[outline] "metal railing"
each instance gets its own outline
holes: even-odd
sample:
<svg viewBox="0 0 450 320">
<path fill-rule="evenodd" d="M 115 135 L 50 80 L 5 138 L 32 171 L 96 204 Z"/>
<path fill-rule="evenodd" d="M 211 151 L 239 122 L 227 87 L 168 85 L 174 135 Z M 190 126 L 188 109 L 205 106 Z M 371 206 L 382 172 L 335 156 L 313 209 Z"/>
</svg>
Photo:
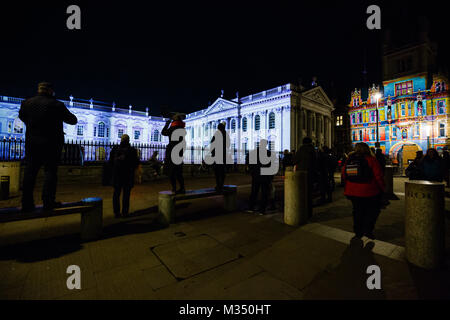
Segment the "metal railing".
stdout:
<svg viewBox="0 0 450 320">
<path fill-rule="evenodd" d="M 66 165 L 83 165 L 86 163 L 91 163 L 108 161 L 113 147 L 119 144 L 99 141 L 89 141 L 73 140 L 66 142 L 63 146 L 61 158 L 61 164 Z M 5 138 L 0 140 L 0 161 L 22 161 L 25 157 L 25 140 L 16 138 Z M 152 144 L 136 143 L 131 145 L 137 149 L 139 157 L 141 161 L 146 161 L 150 160 L 154 152 L 158 152 L 157 159 L 160 161 L 164 161 L 166 154 L 166 145 L 160 144 Z M 189 164 L 201 164 L 205 157 L 209 153 L 209 148 L 205 147 L 200 147 L 188 146 L 185 150 L 183 154 L 184 163 Z M 235 148 L 232 152 L 233 163 L 241 164 L 245 163 L 245 153 L 240 154 Z"/>
</svg>

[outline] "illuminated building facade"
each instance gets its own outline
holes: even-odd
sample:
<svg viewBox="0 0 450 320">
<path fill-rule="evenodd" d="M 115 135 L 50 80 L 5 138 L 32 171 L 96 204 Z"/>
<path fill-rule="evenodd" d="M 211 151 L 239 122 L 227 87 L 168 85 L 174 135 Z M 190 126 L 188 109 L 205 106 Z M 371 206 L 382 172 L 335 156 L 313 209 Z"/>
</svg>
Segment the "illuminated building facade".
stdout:
<svg viewBox="0 0 450 320">
<path fill-rule="evenodd" d="M 261 139 L 267 139 L 271 150 L 276 151 L 297 149 L 304 136 L 310 136 L 317 145 L 332 146 L 331 113 L 335 108 L 321 87 L 317 86 L 307 90 L 291 84 L 287 84 L 275 88 L 240 98 L 229 100 L 221 96 L 207 108 L 187 115 L 186 122 L 187 134 L 186 138 L 187 146 L 200 148 L 208 146 L 219 122 L 225 122 L 230 138 L 232 148 L 246 150 L 254 149 Z M 72 96 L 69 101 L 61 100 L 78 119 L 78 125 L 64 125 L 65 137 L 66 142 L 79 141 L 118 143 L 122 135 L 126 133 L 130 136 L 130 142 L 163 145 L 167 144 L 167 137 L 161 136 L 161 131 L 167 119 L 149 115 L 147 107 L 146 112 L 133 110 L 132 105 L 127 109 L 120 108 L 91 100 L 75 100 Z M 20 104 L 23 99 L 4 96 L 0 96 L 0 136 L 7 138 L 24 138 L 26 128 L 18 116 Z"/>
<path fill-rule="evenodd" d="M 434 48 L 426 39 L 420 43 L 389 51 L 385 51 L 383 58 L 383 70 L 384 78 L 382 90 L 374 85 L 367 90 L 367 99 L 363 100 L 361 90 L 355 89 L 352 93 L 349 107 L 350 127 L 351 140 L 353 145 L 359 142 L 366 142 L 372 147 L 376 147 L 377 137 L 377 93 L 381 94 L 378 100 L 378 138 L 381 149 L 396 163 L 402 156 L 403 150 L 424 151 L 431 147 L 435 148 L 439 151 L 448 144 L 449 132 L 449 101 L 448 78 L 442 74 L 429 72 L 434 64 Z M 416 152 L 410 152 L 408 158 Z"/>
</svg>

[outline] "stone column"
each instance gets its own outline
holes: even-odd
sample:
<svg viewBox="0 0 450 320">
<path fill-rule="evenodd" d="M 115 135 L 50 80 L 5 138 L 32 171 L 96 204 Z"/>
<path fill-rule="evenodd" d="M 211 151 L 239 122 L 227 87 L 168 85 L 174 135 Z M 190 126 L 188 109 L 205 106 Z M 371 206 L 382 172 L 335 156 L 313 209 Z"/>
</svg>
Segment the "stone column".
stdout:
<svg viewBox="0 0 450 320">
<path fill-rule="evenodd" d="M 289 225 L 298 226 L 307 223 L 308 217 L 307 182 L 307 171 L 293 171 L 293 167 L 287 167 L 285 173 L 284 208 L 284 222 Z"/>
<path fill-rule="evenodd" d="M 444 197 L 445 193 L 445 188 L 443 183 L 423 181 L 410 181 L 405 183 L 405 243 L 406 257 L 409 262 L 420 267 L 427 269 L 433 269 L 438 267 L 443 263 L 445 252 L 445 242 L 444 233 L 445 221 L 444 217 L 445 203 Z"/>
</svg>

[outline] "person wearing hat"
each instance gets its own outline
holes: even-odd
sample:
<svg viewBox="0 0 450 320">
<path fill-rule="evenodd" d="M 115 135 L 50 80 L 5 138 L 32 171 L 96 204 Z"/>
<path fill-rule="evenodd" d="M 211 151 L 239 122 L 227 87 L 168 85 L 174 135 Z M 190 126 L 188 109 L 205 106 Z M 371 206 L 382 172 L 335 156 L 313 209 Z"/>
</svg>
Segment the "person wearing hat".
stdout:
<svg viewBox="0 0 450 320">
<path fill-rule="evenodd" d="M 185 124 L 183 121 L 185 115 L 180 113 L 176 113 L 172 115 L 172 119 L 168 120 L 165 125 L 161 132 L 162 135 L 169 137 L 169 142 L 166 149 L 165 162 L 166 167 L 167 165 L 169 178 L 172 186 L 172 193 L 185 193 L 185 188 L 183 174 L 182 162 L 179 164 L 173 162 L 172 155 L 172 149 L 180 143 L 182 143 L 186 134 L 185 128 Z M 177 129 L 182 129 L 181 135 L 177 140 L 171 138 Z M 178 190 L 176 190 L 177 180 L 180 186 Z M 181 150 L 179 156 L 183 157 L 183 150 Z"/>
<path fill-rule="evenodd" d="M 55 93 L 51 84 L 47 82 L 41 82 L 38 86 L 38 91 L 37 95 L 22 102 L 19 112 L 19 117 L 24 123 L 26 127 L 25 142 L 25 156 L 26 166 L 23 181 L 22 206 L 22 212 L 32 212 L 35 208 L 33 193 L 37 174 L 41 166 L 44 166 L 44 170 L 45 178 L 42 193 L 43 206 L 45 210 L 50 210 L 60 205 L 55 199 L 56 188 L 57 184 L 57 170 L 64 142 L 63 122 L 73 125 L 77 124 L 77 119 L 75 115 L 70 112 L 62 102 L 55 99 Z"/>
<path fill-rule="evenodd" d="M 122 210 L 122 216 L 127 217 L 129 213 L 129 203 L 131 190 L 134 185 L 135 171 L 139 164 L 139 159 L 137 150 L 131 146 L 129 141 L 130 139 L 127 134 L 123 134 L 121 138 L 120 146 L 114 146 L 111 152 L 109 161 L 112 168 L 112 184 L 114 188 L 113 201 L 113 207 L 115 218 L 120 218 L 120 195 L 123 189 Z"/>
</svg>

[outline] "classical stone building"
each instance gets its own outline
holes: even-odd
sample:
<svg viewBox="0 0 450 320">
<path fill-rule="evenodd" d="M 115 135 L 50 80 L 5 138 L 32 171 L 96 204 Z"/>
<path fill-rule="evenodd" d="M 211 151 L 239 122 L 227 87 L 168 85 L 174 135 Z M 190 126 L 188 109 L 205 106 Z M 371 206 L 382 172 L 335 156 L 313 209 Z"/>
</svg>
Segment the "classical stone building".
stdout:
<svg viewBox="0 0 450 320">
<path fill-rule="evenodd" d="M 270 150 L 277 151 L 298 149 L 303 137 L 310 136 L 317 146 L 327 145 L 331 147 L 332 139 L 332 125 L 331 114 L 334 109 L 333 105 L 321 87 L 317 86 L 307 90 L 291 84 L 288 84 L 240 98 L 226 99 L 223 95 L 207 108 L 188 114 L 186 120 L 187 146 L 199 149 L 208 145 L 218 124 L 223 121 L 230 135 L 231 144 L 234 149 L 249 150 L 254 148 L 261 139 L 268 139 Z M 168 142 L 166 137 L 160 135 L 166 119 L 149 115 L 148 107 L 145 112 L 133 110 L 132 105 L 125 109 L 90 100 L 82 100 L 71 98 L 62 101 L 77 117 L 79 121 L 76 126 L 64 125 L 66 143 L 84 141 L 100 143 L 117 143 L 125 132 L 129 135 L 132 143 L 164 145 Z M 7 138 L 24 138 L 25 126 L 17 117 L 22 99 L 4 96 L 0 96 L 0 136 Z"/>
</svg>

